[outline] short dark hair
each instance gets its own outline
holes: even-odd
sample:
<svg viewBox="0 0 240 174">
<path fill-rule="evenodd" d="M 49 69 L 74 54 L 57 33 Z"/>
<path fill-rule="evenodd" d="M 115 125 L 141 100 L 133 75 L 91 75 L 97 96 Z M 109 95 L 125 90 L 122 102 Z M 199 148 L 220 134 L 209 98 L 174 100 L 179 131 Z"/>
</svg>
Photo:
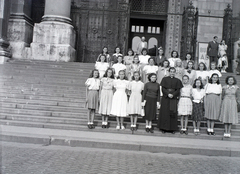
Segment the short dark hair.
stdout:
<svg viewBox="0 0 240 174">
<path fill-rule="evenodd" d="M 157 74 L 155 73 L 151 73 L 148 75 L 148 79 L 150 83 L 151 82 L 151 78 L 152 76 L 156 76 L 157 78 Z"/>
<path fill-rule="evenodd" d="M 121 48 L 118 46 L 116 46 L 114 50 L 114 53 L 116 53 L 116 49 L 119 48 L 120 50 L 120 54 L 121 52 Z"/>
<path fill-rule="evenodd" d="M 150 57 L 148 60 L 148 64 L 151 59 L 154 61 L 154 65 L 155 63 L 155 61 L 153 57 Z"/>
<path fill-rule="evenodd" d="M 169 73 L 172 68 L 176 73 L 176 68 L 174 67 L 170 67 L 169 69 Z"/>
<path fill-rule="evenodd" d="M 213 38 L 215 39 L 219 37 L 215 36 Z"/>
<path fill-rule="evenodd" d="M 213 83 L 212 80 L 213 76 L 216 75 L 219 77 L 220 76 L 216 73 L 213 73 L 211 76 L 210 80 L 209 78 L 209 83 L 213 84 L 211 83 Z M 220 84 L 219 78 L 216 83 L 219 84 Z"/>
<path fill-rule="evenodd" d="M 105 72 L 103 77 L 107 77 L 107 74 L 110 69 L 112 72 L 112 74 L 110 78 L 114 79 L 114 72 L 112 68 L 108 68 Z"/>
<path fill-rule="evenodd" d="M 108 47 L 104 46 L 102 49 L 102 55 L 103 53 L 103 49 L 106 48 L 107 48 L 108 51 Z M 109 54 L 107 50 L 106 54 Z"/>
<path fill-rule="evenodd" d="M 177 57 L 178 59 L 179 56 L 178 51 L 174 50 L 171 52 L 171 57 L 173 57 L 173 53 L 176 52 L 177 54 L 176 58 Z"/>
<path fill-rule="evenodd" d="M 108 62 L 106 60 L 106 56 L 104 54 L 100 54 L 99 57 L 98 62 L 101 62 L 101 57 L 104 56 L 105 58 L 104 62 Z"/>
<path fill-rule="evenodd" d="M 189 80 L 189 76 L 188 75 L 184 75 L 183 74 L 182 79 L 185 77 L 187 77 Z"/>
<path fill-rule="evenodd" d="M 137 73 L 139 74 L 139 80 L 141 80 L 140 72 L 138 71 L 134 71 L 133 73 L 132 80 L 135 80 L 134 74 Z"/>
<path fill-rule="evenodd" d="M 169 63 L 168 64 L 167 68 L 168 67 L 170 66 L 170 62 L 168 60 L 164 60 L 162 63 L 162 67 L 164 63 L 165 62 Z"/>
<path fill-rule="evenodd" d="M 185 57 L 189 54 L 191 57 L 192 60 L 192 56 L 190 52 L 186 53 L 186 56 Z"/>
<path fill-rule="evenodd" d="M 134 63 L 134 59 L 137 58 L 139 59 L 138 55 L 135 55 L 133 59 L 133 63 Z M 140 63 L 140 60 L 138 60 L 138 63 Z"/>
<path fill-rule="evenodd" d="M 143 55 L 143 51 L 146 51 L 148 55 L 148 50 L 145 48 L 143 48 L 141 52 Z"/>
<path fill-rule="evenodd" d="M 234 82 L 233 85 L 236 85 L 237 83 L 237 81 L 235 77 L 233 76 L 227 76 L 225 80 L 225 83 L 228 84 L 228 82 L 229 78 L 233 78 Z"/>
<path fill-rule="evenodd" d="M 127 80 L 129 79 L 126 77 L 126 75 L 125 70 L 120 70 L 118 73 L 117 79 L 119 79 L 119 76 L 120 72 L 124 72 L 124 79 Z"/>
<path fill-rule="evenodd" d="M 122 58 L 122 62 L 121 63 L 125 62 L 124 61 L 123 59 L 124 59 L 122 55 L 118 55 L 117 57 L 117 61 L 120 56 Z"/>
<path fill-rule="evenodd" d="M 190 68 L 188 67 L 189 63 L 192 63 L 193 65 L 192 69 L 194 69 L 194 63 L 191 59 L 187 64 L 187 65 L 186 69 Z"/>
<path fill-rule="evenodd" d="M 204 65 L 204 69 L 202 70 L 206 70 L 207 68 L 205 64 L 206 63 L 200 62 L 198 65 L 198 70 L 200 70 L 199 66 L 200 68 L 200 64 L 203 64 Z"/>
<path fill-rule="evenodd" d="M 204 86 L 201 79 L 198 78 L 194 80 L 193 88 L 196 88 L 196 81 L 200 81 L 201 85 L 200 84 L 200 89 L 203 89 L 204 87 Z"/>
<path fill-rule="evenodd" d="M 131 55 L 134 55 L 134 50 L 133 52 L 132 48 L 129 48 L 127 52 L 127 55 L 130 50 L 133 54 Z"/>
<path fill-rule="evenodd" d="M 99 79 L 100 74 L 99 76 L 99 71 L 97 69 L 93 69 L 90 74 L 89 78 L 93 78 L 93 75 L 96 70 L 98 73 L 97 79 L 98 77 Z"/>
</svg>

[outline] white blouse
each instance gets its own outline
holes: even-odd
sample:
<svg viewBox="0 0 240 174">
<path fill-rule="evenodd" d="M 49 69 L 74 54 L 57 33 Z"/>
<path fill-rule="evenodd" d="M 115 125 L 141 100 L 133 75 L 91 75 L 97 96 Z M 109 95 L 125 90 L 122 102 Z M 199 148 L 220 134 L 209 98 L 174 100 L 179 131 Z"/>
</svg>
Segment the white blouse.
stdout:
<svg viewBox="0 0 240 174">
<path fill-rule="evenodd" d="M 198 92 L 197 88 L 193 88 L 192 91 L 193 102 L 197 103 L 201 103 L 200 102 L 203 98 L 205 95 L 205 91 L 206 90 L 202 89 L 199 91 Z"/>
<path fill-rule="evenodd" d="M 216 73 L 216 75 L 217 73 L 219 77 L 222 77 L 222 75 L 216 68 L 215 70 L 211 70 L 207 73 L 209 73 L 209 78 L 211 78 L 212 74 Z"/>
<path fill-rule="evenodd" d="M 118 76 L 119 75 L 119 71 L 122 70 L 126 70 L 126 66 L 124 64 L 120 63 L 117 63 L 112 66 L 112 67 L 115 71 L 115 76 Z"/>
<path fill-rule="evenodd" d="M 147 74 L 153 73 L 157 73 L 158 69 L 158 66 L 152 65 L 154 66 L 150 65 L 146 65 L 145 67 L 144 65 L 143 71 Z"/>
<path fill-rule="evenodd" d="M 208 83 L 205 87 L 205 93 L 208 94 L 212 93 L 215 94 L 221 94 L 222 92 L 222 88 L 221 84 L 214 84 Z"/>
<path fill-rule="evenodd" d="M 139 60 L 141 64 L 148 64 L 148 59 L 152 56 L 147 55 L 143 56 L 145 55 L 139 55 L 138 58 L 139 56 Z"/>
<path fill-rule="evenodd" d="M 85 84 L 88 88 L 90 90 L 99 90 L 100 84 L 100 80 L 95 78 L 88 78 L 86 82 L 85 83 Z"/>
</svg>

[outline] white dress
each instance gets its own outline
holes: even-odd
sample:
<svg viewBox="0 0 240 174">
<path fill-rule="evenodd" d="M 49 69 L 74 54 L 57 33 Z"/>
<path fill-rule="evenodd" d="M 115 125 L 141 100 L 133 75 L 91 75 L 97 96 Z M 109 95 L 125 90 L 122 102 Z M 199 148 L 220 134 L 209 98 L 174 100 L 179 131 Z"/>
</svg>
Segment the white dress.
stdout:
<svg viewBox="0 0 240 174">
<path fill-rule="evenodd" d="M 189 85 L 187 85 L 182 88 L 181 87 L 180 94 L 180 99 L 178 105 L 178 115 L 192 115 L 192 102 L 190 96 L 191 98 L 192 92 L 192 86 L 188 84 Z"/>
<path fill-rule="evenodd" d="M 100 62 L 96 62 L 95 67 L 99 72 L 99 75 L 101 79 L 105 73 L 105 72 L 108 68 L 109 67 L 109 63 L 103 62 L 104 63 Z"/>
<path fill-rule="evenodd" d="M 140 81 L 133 81 L 129 83 L 129 90 L 131 90 L 131 94 L 129 99 L 128 108 L 128 113 L 129 115 L 134 114 L 141 115 L 141 108 L 142 96 L 141 92 L 143 91 L 144 87 L 144 83 Z"/>
<path fill-rule="evenodd" d="M 128 89 L 129 81 L 125 80 L 116 79 L 118 80 L 114 80 L 113 85 L 116 90 L 116 91 L 113 96 L 112 103 L 111 111 L 111 115 L 121 117 L 126 117 L 127 115 L 127 106 L 128 104 L 126 91 L 127 87 Z"/>
<path fill-rule="evenodd" d="M 120 63 L 117 63 L 112 66 L 112 67 L 115 71 L 115 77 L 118 77 L 120 69 L 121 70 L 126 70 L 126 66 L 124 64 Z"/>
</svg>

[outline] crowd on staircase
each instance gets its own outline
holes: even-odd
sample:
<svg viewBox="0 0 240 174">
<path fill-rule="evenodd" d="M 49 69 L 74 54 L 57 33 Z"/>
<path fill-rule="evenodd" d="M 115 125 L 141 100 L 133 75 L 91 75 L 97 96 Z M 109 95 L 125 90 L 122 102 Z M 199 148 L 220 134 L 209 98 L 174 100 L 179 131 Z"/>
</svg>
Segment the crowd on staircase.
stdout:
<svg viewBox="0 0 240 174">
<path fill-rule="evenodd" d="M 224 137 L 231 137 L 231 126 L 238 123 L 238 110 L 240 103 L 240 91 L 234 76 L 230 76 L 226 77 L 224 87 L 220 84 L 219 79 L 225 71 L 228 63 L 222 58 L 227 55 L 220 52 L 222 60 L 217 61 L 213 58 L 209 68 L 201 61 L 197 66 L 191 58 L 191 54 L 186 54 L 186 60 L 181 60 L 177 51 L 173 50 L 171 54 L 171 58 L 165 58 L 163 48 L 158 48 L 159 55 L 152 57 L 147 54 L 147 49 L 142 47 L 141 54 L 135 54 L 132 49 L 129 49 L 127 55 L 123 56 L 121 53 L 120 47 L 116 47 L 115 52 L 111 57 L 106 46 L 104 47 L 101 54 L 98 56 L 95 68 L 91 73 L 85 84 L 87 88 L 87 95 L 86 102 L 88 110 L 88 128 L 92 129 L 95 127 L 93 123 L 96 112 L 102 116 L 102 128 L 108 128 L 108 116 L 116 117 L 117 124 L 116 129 L 125 129 L 124 124 L 124 117 L 130 116 L 131 120 L 131 131 L 137 131 L 137 118 L 144 117 L 146 124 L 146 132 L 154 132 L 152 125 L 153 120 L 158 120 L 158 129 L 164 133 L 167 132 L 175 133 L 178 129 L 178 117 L 180 117 L 181 128 L 180 133 L 188 134 L 188 118 L 193 119 L 194 134 L 199 135 L 200 124 L 202 120 L 207 120 L 207 135 L 215 135 L 214 127 L 215 121 L 221 121 L 225 126 Z M 157 110 L 159 110 L 159 116 L 157 117 Z"/>
</svg>

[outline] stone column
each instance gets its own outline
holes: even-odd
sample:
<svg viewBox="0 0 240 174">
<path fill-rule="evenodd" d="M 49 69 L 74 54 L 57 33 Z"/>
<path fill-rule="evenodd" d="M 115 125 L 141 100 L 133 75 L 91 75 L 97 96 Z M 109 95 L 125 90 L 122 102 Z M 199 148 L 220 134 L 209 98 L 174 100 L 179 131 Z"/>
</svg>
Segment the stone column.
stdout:
<svg viewBox="0 0 240 174">
<path fill-rule="evenodd" d="M 4 63 L 5 61 L 11 57 L 11 53 L 9 49 L 8 50 L 9 44 L 9 43 L 7 39 L 8 22 L 10 11 L 10 7 L 11 1 L 9 0 L 1 0 L 0 3 L 0 64 Z"/>
<path fill-rule="evenodd" d="M 232 65 L 233 73 L 236 73 L 237 63 L 236 59 L 237 60 L 240 60 L 238 57 L 239 55 L 240 57 L 239 52 L 240 54 L 240 37 L 239 40 L 235 42 L 234 43 L 234 55 L 233 59 L 232 63 L 233 61 Z M 238 63 L 240 63 L 239 61 Z"/>
<path fill-rule="evenodd" d="M 41 23 L 34 25 L 33 41 L 31 44 L 32 59 L 44 60 L 57 61 L 75 61 L 75 40 L 76 34 L 74 29 L 71 23 L 70 15 L 71 5 L 71 0 L 45 0 L 45 10 L 43 18 Z"/>
<path fill-rule="evenodd" d="M 26 0 L 13 0 L 11 6 L 11 12 L 9 21 L 8 32 L 8 38 L 11 46 L 13 57 L 14 58 L 26 58 L 26 56 L 25 47 L 29 47 L 31 42 L 32 42 L 33 30 L 33 23 L 31 19 L 31 11 L 32 1 Z"/>
</svg>

